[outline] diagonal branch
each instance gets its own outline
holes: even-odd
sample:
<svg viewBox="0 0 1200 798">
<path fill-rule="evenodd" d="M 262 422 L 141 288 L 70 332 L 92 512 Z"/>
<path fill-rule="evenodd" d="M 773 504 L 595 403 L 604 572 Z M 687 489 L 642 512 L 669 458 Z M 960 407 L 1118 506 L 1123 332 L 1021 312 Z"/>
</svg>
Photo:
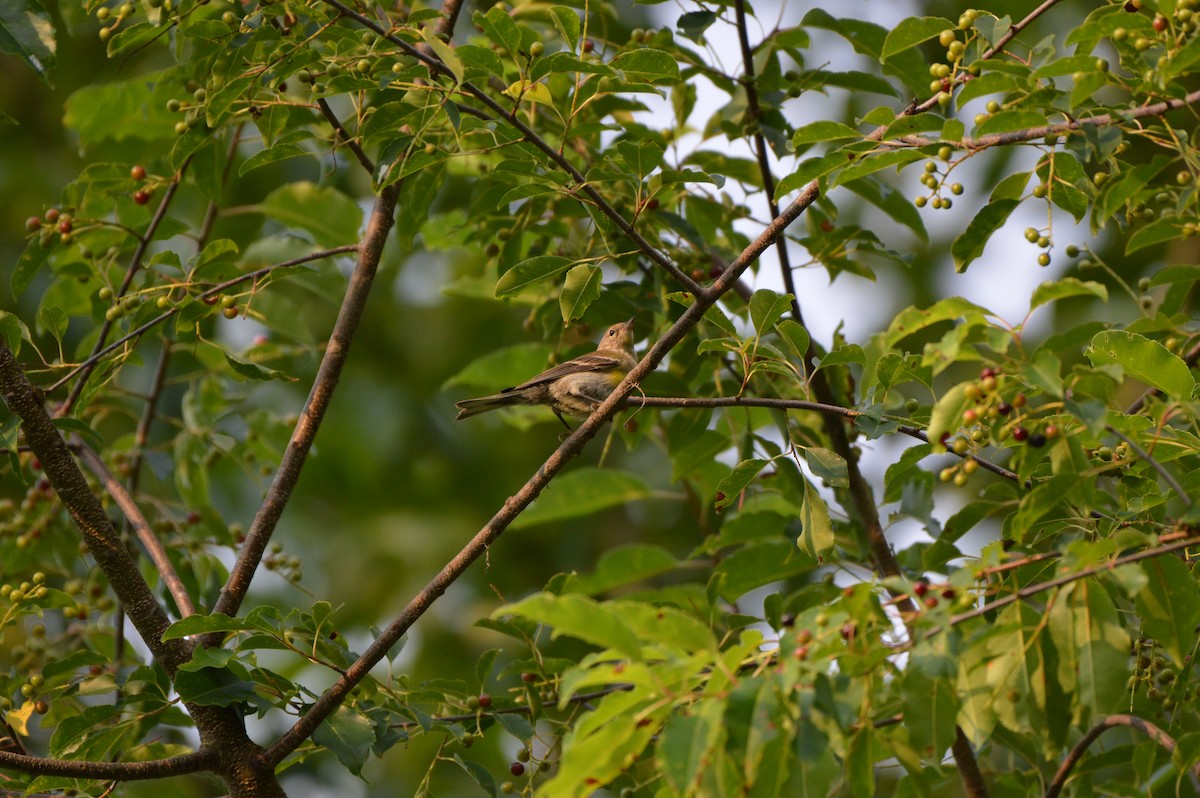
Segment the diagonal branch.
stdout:
<svg viewBox="0 0 1200 798">
<path fill-rule="evenodd" d="M 1146 461 L 1164 480 L 1167 484 L 1186 504 L 1190 504 L 1191 500 L 1185 490 L 1169 471 L 1145 449 L 1126 435 L 1111 425 L 1106 425 L 1106 430 L 1119 438 L 1142 459 Z"/>
<path fill-rule="evenodd" d="M 351 136 L 331 108 L 325 98 L 318 98 L 317 103 L 320 110 L 335 131 L 335 136 L 343 141 L 356 157 L 368 174 L 374 175 L 375 169 L 375 164 L 367 155 L 355 137 Z"/>
<path fill-rule="evenodd" d="M 111 473 L 99 455 L 82 441 L 78 447 L 80 458 L 99 480 L 101 484 L 117 504 L 143 546 L 164 582 L 182 617 L 195 614 L 195 609 L 184 585 L 169 558 L 164 547 L 155 534 L 132 496 L 122 483 Z"/>
<path fill-rule="evenodd" d="M 578 454 L 596 433 L 620 408 L 629 394 L 683 338 L 717 300 L 732 288 L 742 274 L 818 196 L 815 186 L 802 193 L 764 231 L 695 301 L 650 349 L 610 395 L 559 447 L 524 485 L 405 607 L 399 615 L 328 690 L 266 752 L 267 760 L 276 764 L 298 747 L 341 703 L 353 687 L 366 676 L 372 667 L 382 660 L 408 630 L 540 493 L 559 471 Z"/>
<path fill-rule="evenodd" d="M 359 244 L 352 244 L 319 251 L 258 269 L 232 278 L 216 285 L 196 295 L 195 299 L 200 300 L 217 296 L 230 288 L 267 276 L 277 270 L 291 267 L 337 255 L 357 251 Z M 89 357 L 50 386 L 43 390 L 47 393 L 52 393 L 69 381 L 77 374 L 90 369 L 101 359 L 125 344 L 172 317 L 183 309 L 179 306 L 175 306 L 127 333 L 109 345 L 94 352 Z"/>
<path fill-rule="evenodd" d="M 236 614 L 278 522 L 291 496 L 337 385 L 365 307 L 388 234 L 393 224 L 399 185 L 394 184 L 382 190 L 371 213 L 364 238 L 358 246 L 357 264 L 349 282 L 338 316 L 312 387 L 264 501 L 248 531 L 237 559 L 212 611 L 232 615 Z"/>
<path fill-rule="evenodd" d="M 11 412 L 20 417 L 26 442 L 41 462 L 45 473 L 76 525 L 95 560 L 107 576 L 114 591 L 146 645 L 170 675 L 190 659 L 190 646 L 184 640 L 162 641 L 161 637 L 170 621 L 124 546 L 99 500 L 91 491 L 84 476 L 45 407 L 42 397 L 30 383 L 6 343 L 0 340 L 0 392 Z"/>
</svg>

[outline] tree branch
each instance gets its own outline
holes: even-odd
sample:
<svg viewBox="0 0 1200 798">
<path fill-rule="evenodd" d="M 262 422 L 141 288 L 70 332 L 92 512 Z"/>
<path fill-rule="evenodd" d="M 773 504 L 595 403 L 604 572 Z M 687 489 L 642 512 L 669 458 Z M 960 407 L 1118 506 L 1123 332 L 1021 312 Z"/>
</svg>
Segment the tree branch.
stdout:
<svg viewBox="0 0 1200 798">
<path fill-rule="evenodd" d="M 320 110 L 335 131 L 335 138 L 341 138 L 370 176 L 375 174 L 375 164 L 367 155 L 355 138 L 349 134 L 324 98 L 318 98 L 317 103 Z"/>
<path fill-rule="evenodd" d="M 1151 456 L 1150 453 L 1133 440 L 1111 425 L 1106 425 L 1106 430 L 1120 439 L 1142 459 L 1146 461 L 1164 480 L 1167 484 L 1186 504 L 1190 504 L 1191 500 L 1184 489 L 1164 465 Z"/>
<path fill-rule="evenodd" d="M 1015 602 L 1072 582 L 1131 563 L 1154 558 L 1200 544 L 1200 535 L 1193 534 L 1181 540 L 1165 545 L 1120 557 L 1085 569 L 1081 571 L 1026 586 L 1004 597 L 988 603 L 974 610 L 953 616 L 949 620 L 950 627 L 995 611 Z M 928 637 L 940 632 L 944 627 L 929 631 Z"/>
<path fill-rule="evenodd" d="M 818 196 L 815 185 L 800 194 L 714 282 L 696 298 L 679 319 L 649 350 L 609 396 L 559 447 L 524 485 L 407 605 L 397 617 L 346 671 L 265 753 L 269 761 L 277 763 L 298 747 L 340 704 L 353 687 L 379 662 L 407 631 L 540 493 L 549 482 L 620 408 L 627 396 L 703 316 L 704 312 L 737 282 L 741 275 Z"/>
<path fill-rule="evenodd" d="M 78 447 L 80 458 L 99 480 L 121 510 L 164 582 L 182 617 L 196 614 L 190 596 L 161 543 L 156 536 L 132 496 L 115 476 L 110 472 L 100 456 L 81 441 Z"/>
<path fill-rule="evenodd" d="M 357 250 L 359 245 L 352 244 L 319 251 L 243 274 L 215 285 L 195 296 L 197 300 L 214 297 L 231 288 L 246 282 L 251 282 L 280 269 L 287 268 Z M 54 392 L 78 374 L 93 367 L 95 363 L 129 341 L 139 337 L 149 330 L 180 312 L 181 308 L 177 306 L 167 310 L 163 313 L 129 332 L 109 345 L 96 351 L 80 364 L 44 390 L 47 394 Z"/>
<path fill-rule="evenodd" d="M 0 340 L 0 393 L 11 411 L 21 418 L 26 441 L 41 463 L 44 471 L 70 515 L 96 561 L 108 578 L 113 589 L 149 649 L 170 675 L 191 658 L 190 646 L 183 640 L 162 641 L 161 637 L 170 622 L 121 541 L 97 497 L 93 494 L 61 435 L 46 410 L 41 397 L 28 380 L 7 344 Z"/>
<path fill-rule="evenodd" d="M 218 757 L 212 749 L 202 748 L 194 752 L 164 759 L 144 762 L 114 762 L 52 759 L 4 752 L 0 752 L 0 768 L 9 769 L 36 776 L 55 776 L 86 779 L 130 781 L 166 778 L 210 770 L 218 763 Z"/>
<path fill-rule="evenodd" d="M 367 300 L 388 234 L 394 222 L 394 213 L 400 185 L 392 184 L 381 191 L 375 202 L 364 237 L 358 246 L 357 264 L 351 277 L 337 318 L 314 382 L 267 494 L 247 534 L 236 561 L 212 611 L 232 616 L 237 613 L 277 524 L 293 492 L 310 449 L 336 388 L 352 342 L 365 309 Z"/>
<path fill-rule="evenodd" d="M 1104 717 L 1093 726 L 1072 748 L 1063 761 L 1046 790 L 1043 798 L 1056 798 L 1062 790 L 1072 770 L 1086 751 L 1104 732 L 1117 727 L 1126 727 L 1135 729 L 1145 734 L 1166 751 L 1173 754 L 1177 744 L 1171 736 L 1151 722 L 1137 716 L 1121 714 Z M 1193 791 L 1200 792 L 1200 762 L 1191 766 L 1188 773 L 1192 780 Z"/>
</svg>

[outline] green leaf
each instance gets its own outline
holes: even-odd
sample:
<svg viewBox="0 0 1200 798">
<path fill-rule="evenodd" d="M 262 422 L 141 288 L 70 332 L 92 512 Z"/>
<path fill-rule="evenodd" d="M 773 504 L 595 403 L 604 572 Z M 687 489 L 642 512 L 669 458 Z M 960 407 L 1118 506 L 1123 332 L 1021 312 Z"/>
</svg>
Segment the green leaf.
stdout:
<svg viewBox="0 0 1200 798">
<path fill-rule="evenodd" d="M 741 545 L 722 558 L 713 573 L 713 578 L 719 587 L 720 595 L 727 600 L 734 601 L 748 592 L 767 584 L 811 571 L 820 563 L 807 552 L 797 548 L 790 540 L 768 540 Z"/>
<path fill-rule="evenodd" d="M 790 293 L 781 295 L 768 289 L 758 289 L 752 295 L 749 302 L 749 308 L 756 335 L 760 337 L 780 319 L 790 308 L 793 297 Z"/>
<path fill-rule="evenodd" d="M 797 146 L 819 142 L 849 139 L 862 139 L 864 135 L 851 127 L 836 121 L 828 120 L 810 123 L 797 129 L 792 138 L 792 143 Z"/>
<path fill-rule="evenodd" d="M 606 551 L 598 560 L 592 573 L 576 577 L 571 583 L 571 591 L 591 595 L 595 595 L 642 581 L 651 577 L 672 571 L 680 565 L 672 554 L 660 546 L 649 544 L 631 544 Z"/>
<path fill-rule="evenodd" d="M 551 10 L 555 26 L 558 30 L 569 47 L 573 50 L 577 47 L 581 31 L 581 26 L 578 12 L 571 8 L 563 6 L 553 6 Z"/>
<path fill-rule="evenodd" d="M 488 353 L 473 361 L 452 377 L 447 380 L 443 387 L 464 386 L 487 389 L 516 385 L 545 370 L 552 351 L 548 345 L 541 343 L 528 343 L 502 348 Z"/>
<path fill-rule="evenodd" d="M 704 771 L 710 766 L 717 747 L 724 737 L 724 727 L 720 720 L 725 708 L 724 700 L 708 699 L 693 705 L 692 711 L 686 714 L 673 714 L 663 727 L 657 748 L 656 762 L 665 780 L 665 786 L 670 787 L 674 795 L 692 795 L 705 777 Z"/>
<path fill-rule="evenodd" d="M 531 286 L 554 277 L 570 268 L 572 261 L 564 257 L 543 255 L 530 258 L 518 263 L 501 276 L 495 287 L 495 298 L 502 298 L 517 295 Z"/>
<path fill-rule="evenodd" d="M 1108 299 L 1107 289 L 1103 284 L 1092 281 L 1082 281 L 1072 276 L 1055 281 L 1048 281 L 1041 284 L 1035 290 L 1031 302 L 1031 310 L 1047 303 L 1075 296 L 1093 296 L 1106 303 Z"/>
<path fill-rule="evenodd" d="M 373 724 L 367 716 L 353 707 L 343 704 L 322 722 L 313 733 L 312 738 L 315 743 L 326 748 L 334 753 L 342 765 L 353 774 L 360 775 L 363 766 L 370 755 L 376 739 Z"/>
<path fill-rule="evenodd" d="M 792 351 L 794 356 L 803 361 L 807 362 L 807 354 L 810 343 L 810 339 L 806 329 L 795 321 L 791 319 L 784 319 L 776 325 L 776 330 Z"/>
<path fill-rule="evenodd" d="M 1183 234 L 1184 221 L 1178 217 L 1169 216 L 1158 219 L 1138 229 L 1128 240 L 1125 251 L 1127 255 L 1147 247 L 1182 238 Z"/>
<path fill-rule="evenodd" d="M 488 10 L 486 14 L 475 14 L 474 19 L 483 29 L 485 33 L 492 42 L 507 50 L 510 58 L 515 58 L 521 49 L 521 33 L 507 11 L 500 7 L 494 6 Z"/>
<path fill-rule="evenodd" d="M 45 83 L 49 84 L 49 70 L 55 66 L 56 46 L 55 31 L 50 17 L 37 0 L 5 0 L 0 5 L 0 52 L 21 58 Z"/>
<path fill-rule="evenodd" d="M 846 461 L 839 455 L 831 450 L 819 447 L 803 447 L 805 460 L 814 476 L 828 483 L 834 487 L 848 487 L 848 469 Z"/>
<path fill-rule="evenodd" d="M 676 82 L 680 80 L 679 68 L 674 58 L 669 54 L 660 50 L 647 48 L 623 52 L 617 55 L 609 64 L 612 68 L 621 70 L 629 80 L 639 82 Z"/>
<path fill-rule="evenodd" d="M 962 421 L 962 413 L 973 401 L 966 396 L 966 389 L 970 383 L 965 381 L 955 385 L 941 396 L 935 404 L 932 410 L 928 431 L 928 438 L 931 444 L 938 445 L 944 433 L 953 433 L 961 427 Z"/>
<path fill-rule="evenodd" d="M 880 60 L 884 61 L 903 51 L 916 46 L 939 35 L 941 31 L 955 28 L 955 24 L 949 20 L 937 17 L 909 17 L 900 21 L 888 34 L 883 44 Z"/>
<path fill-rule="evenodd" d="M 284 185 L 269 194 L 258 207 L 259 211 L 289 227 L 305 230 L 312 234 L 317 243 L 329 248 L 357 242 L 363 221 L 361 209 L 355 201 L 337 189 L 304 181 L 300 181 Z"/>
<path fill-rule="evenodd" d="M 229 706 L 250 700 L 254 695 L 254 682 L 240 678 L 229 668 L 215 668 L 209 667 L 193 671 L 180 670 L 176 675 L 174 686 L 183 700 L 203 706 Z"/>
<path fill-rule="evenodd" d="M 173 127 L 179 116 L 166 111 L 165 102 L 172 97 L 173 85 L 180 82 L 179 71 L 170 69 L 155 73 L 145 74 L 129 80 L 90 84 L 81 87 L 68 98 L 65 105 L 64 124 L 78 132 L 82 146 L 91 147 L 103 142 L 118 142 L 128 140 L 165 142 L 175 138 Z"/>
<path fill-rule="evenodd" d="M 537 524 L 555 522 L 591 515 L 606 509 L 650 497 L 653 492 L 640 476 L 616 469 L 585 467 L 560 475 L 547 486 L 537 500 L 513 522 L 512 528 L 523 528 Z"/>
<path fill-rule="evenodd" d="M 101 436 L 87 423 L 80 419 L 70 417 L 52 418 L 53 425 L 57 428 L 65 431 L 79 434 L 87 438 L 97 445 L 102 446 L 106 443 Z"/>
<path fill-rule="evenodd" d="M 1187 657 L 1194 653 L 1196 641 L 1195 629 L 1200 623 L 1200 594 L 1197 590 L 1197 584 L 1187 564 L 1173 556 L 1168 555 L 1144 561 L 1141 566 L 1148 582 L 1136 598 L 1137 611 L 1146 636 L 1155 638 L 1180 669 L 1185 666 Z"/>
<path fill-rule="evenodd" d="M 456 85 L 462 85 L 464 78 L 464 65 L 454 49 L 441 39 L 431 26 L 421 27 L 421 32 L 426 43 L 449 70 L 454 77 Z"/>
<path fill-rule="evenodd" d="M 801 515 L 802 531 L 796 542 L 800 549 L 819 564 L 832 552 L 835 542 L 835 535 L 827 506 L 815 487 L 806 481 L 804 503 Z"/>
<path fill-rule="evenodd" d="M 1065 693 L 1076 692 L 1075 723 L 1088 723 L 1091 718 L 1117 711 L 1123 702 L 1128 706 L 1125 688 L 1131 639 L 1120 622 L 1116 608 L 1104 587 L 1096 581 L 1082 580 L 1063 590 L 1050 610 L 1049 629 L 1058 654 L 1058 680 Z"/>
<path fill-rule="evenodd" d="M 911 745 L 925 758 L 939 758 L 953 743 L 956 736 L 956 721 L 960 706 L 957 694 L 951 681 L 945 678 L 932 678 L 919 667 L 907 667 L 904 672 L 901 693 L 904 698 L 906 725 Z"/>
<path fill-rule="evenodd" d="M 1085 353 L 1093 365 L 1119 364 L 1127 375 L 1161 391 L 1174 399 L 1191 400 L 1195 387 L 1195 381 L 1184 361 L 1161 344 L 1136 333 L 1124 331 L 1106 331 L 1095 335 Z"/>
<path fill-rule="evenodd" d="M 639 179 L 643 179 L 660 166 L 663 160 L 663 149 L 655 141 L 619 141 L 614 146 L 619 154 L 620 158 Z"/>
<path fill-rule="evenodd" d="M 842 185 L 893 166 L 900 167 L 912 162 L 926 158 L 926 156 L 918 151 L 905 149 L 889 151 L 874 151 L 861 156 L 839 173 L 833 182 L 833 186 Z"/>
<path fill-rule="evenodd" d="M 172 624 L 164 631 L 161 640 L 166 641 L 192 636 L 221 632 L 231 632 L 248 630 L 256 627 L 243 618 L 234 618 L 224 614 L 216 613 L 211 615 L 199 614 L 191 615 Z"/>
<path fill-rule="evenodd" d="M 1007 111 L 1000 111 L 992 115 L 975 129 L 975 137 L 979 138 L 987 135 L 1000 134 L 1044 126 L 1048 124 L 1047 118 L 1039 112 L 1027 110 L 1009 110 Z"/>
<path fill-rule="evenodd" d="M 225 350 L 221 350 L 226 362 L 237 375 L 252 380 L 278 380 L 286 382 L 295 382 L 298 378 L 277 370 L 266 367 L 237 357 Z"/>
<path fill-rule="evenodd" d="M 713 506 L 718 509 L 728 506 L 735 501 L 746 487 L 770 461 L 761 459 L 749 459 L 741 462 L 726 476 L 717 485 L 717 498 Z"/>
<path fill-rule="evenodd" d="M 492 614 L 493 618 L 509 615 L 516 615 L 553 628 L 555 637 L 569 636 L 638 660 L 642 657 L 642 646 L 619 614 L 608 605 L 577 594 L 555 595 L 547 593 L 539 593 L 518 602 L 500 607 Z"/>
<path fill-rule="evenodd" d="M 972 220 L 967 227 L 953 242 L 951 250 L 957 272 L 963 272 L 971 262 L 981 256 L 991 235 L 1004 226 L 1009 216 L 1020 203 L 1015 199 L 1000 199 L 988 203 Z"/>
<path fill-rule="evenodd" d="M 602 271 L 600 267 L 588 264 L 580 264 L 573 267 L 567 272 L 560 298 L 560 310 L 564 324 L 581 317 L 590 305 L 600 296 L 602 281 Z"/>
</svg>

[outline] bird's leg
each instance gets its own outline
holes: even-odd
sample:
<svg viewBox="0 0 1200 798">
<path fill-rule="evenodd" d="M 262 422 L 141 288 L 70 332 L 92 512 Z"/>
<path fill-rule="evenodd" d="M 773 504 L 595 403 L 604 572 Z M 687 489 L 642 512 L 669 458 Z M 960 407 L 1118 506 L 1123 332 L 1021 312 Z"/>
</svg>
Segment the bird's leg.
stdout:
<svg viewBox="0 0 1200 798">
<path fill-rule="evenodd" d="M 552 410 L 558 418 L 563 424 L 566 428 L 569 434 L 574 432 L 574 431 L 562 415 L 557 409 Z"/>
</svg>

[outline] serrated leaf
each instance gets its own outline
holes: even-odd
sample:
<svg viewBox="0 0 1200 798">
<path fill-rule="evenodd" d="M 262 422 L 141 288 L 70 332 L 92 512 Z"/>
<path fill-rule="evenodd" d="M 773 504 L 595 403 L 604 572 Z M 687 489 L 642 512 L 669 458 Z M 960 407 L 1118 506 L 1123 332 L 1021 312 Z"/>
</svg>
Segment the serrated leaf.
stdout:
<svg viewBox="0 0 1200 798">
<path fill-rule="evenodd" d="M 495 288 L 495 298 L 503 298 L 516 295 L 536 284 L 554 277 L 570 268 L 572 260 L 558 256 L 537 256 L 519 262 L 500 277 Z"/>
<path fill-rule="evenodd" d="M 581 26 L 578 12 L 571 8 L 563 6 L 553 6 L 551 10 L 555 26 L 571 49 L 575 49 L 578 43 L 581 31 Z"/>
<path fill-rule="evenodd" d="M 1161 391 L 1171 398 L 1182 400 L 1191 400 L 1195 387 L 1195 381 L 1186 363 L 1160 343 L 1136 333 L 1115 330 L 1099 333 L 1093 338 L 1085 353 L 1093 365 L 1119 364 L 1127 375 Z"/>
</svg>

